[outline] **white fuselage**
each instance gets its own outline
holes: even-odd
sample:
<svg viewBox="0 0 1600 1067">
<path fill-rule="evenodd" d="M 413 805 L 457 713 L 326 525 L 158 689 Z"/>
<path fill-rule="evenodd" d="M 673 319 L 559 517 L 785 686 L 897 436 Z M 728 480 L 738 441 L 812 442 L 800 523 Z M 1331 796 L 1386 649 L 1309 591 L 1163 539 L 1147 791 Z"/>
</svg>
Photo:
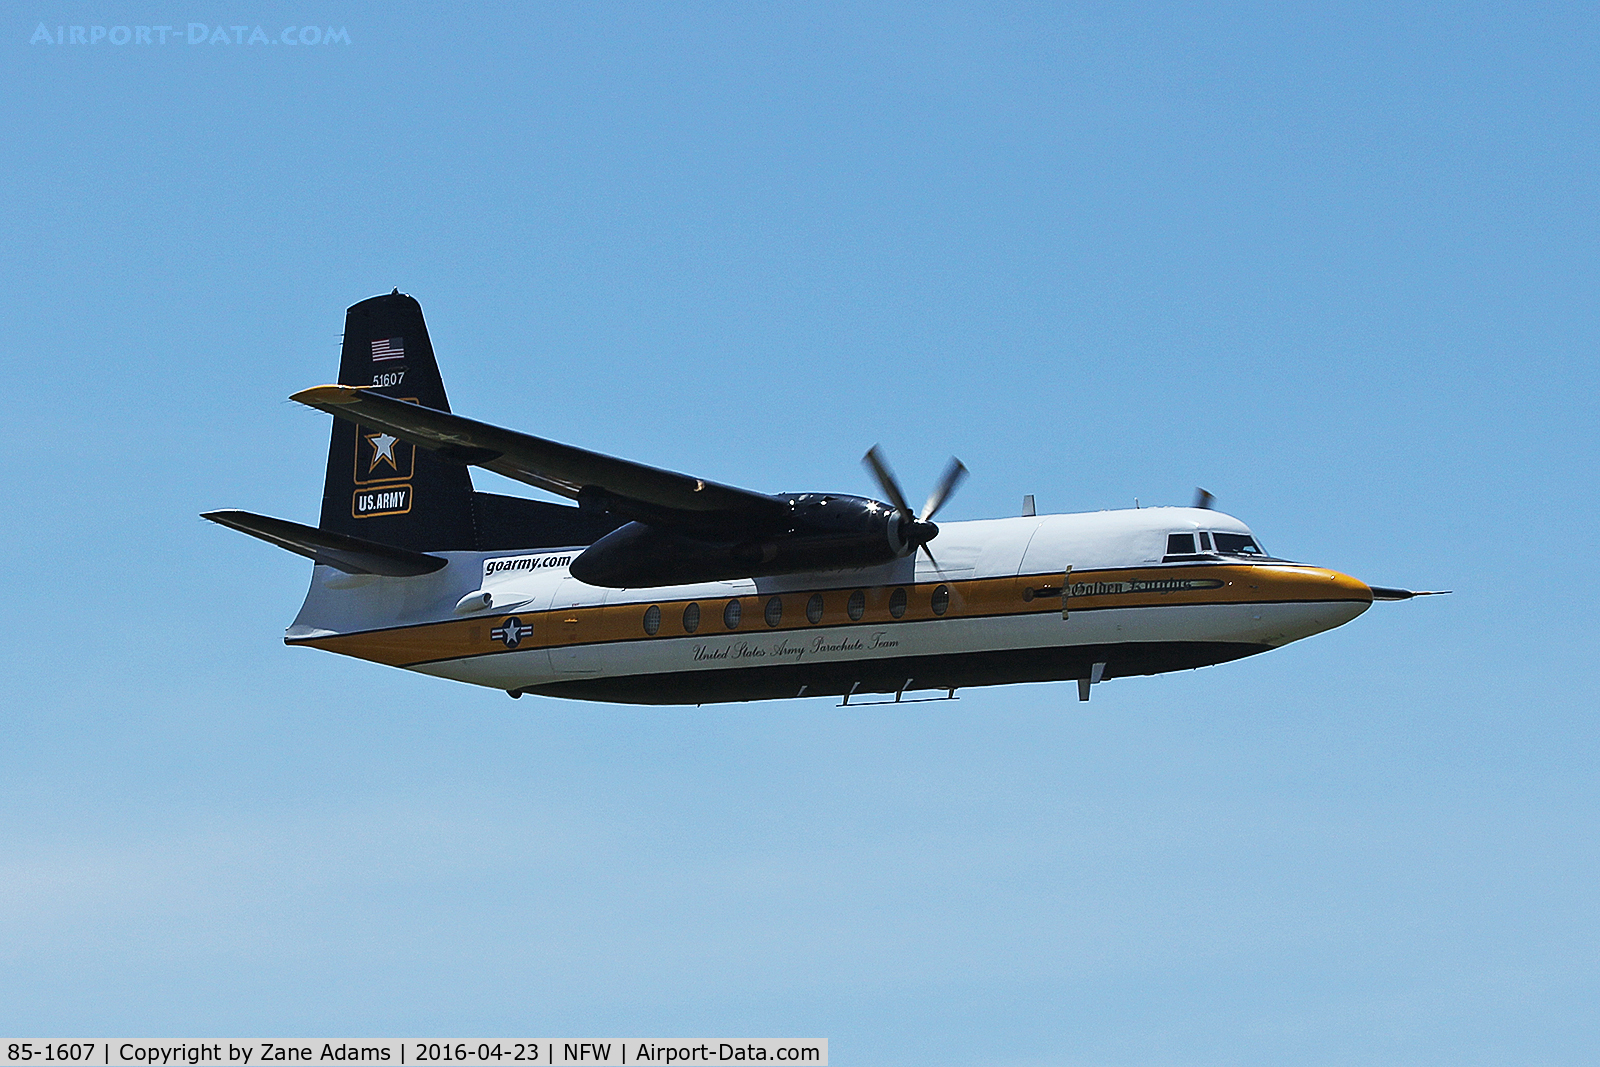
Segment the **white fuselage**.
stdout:
<svg viewBox="0 0 1600 1067">
<path fill-rule="evenodd" d="M 943 523 L 933 548 L 937 564 L 918 554 L 876 567 L 648 589 L 601 589 L 571 579 L 566 566 L 583 548 L 487 553 L 441 553 L 450 563 L 433 574 L 402 578 L 354 576 L 318 565 L 308 597 L 286 639 L 461 681 L 505 690 L 641 703 L 677 703 L 931 689 L 1032 680 L 1105 678 L 1201 666 L 1264 651 L 1345 623 L 1369 607 L 1372 592 L 1357 580 L 1320 568 L 1255 557 L 1201 551 L 1177 561 L 1167 555 L 1169 535 L 1186 531 L 1250 535 L 1244 523 L 1218 512 L 1184 508 L 1150 509 Z"/>
</svg>

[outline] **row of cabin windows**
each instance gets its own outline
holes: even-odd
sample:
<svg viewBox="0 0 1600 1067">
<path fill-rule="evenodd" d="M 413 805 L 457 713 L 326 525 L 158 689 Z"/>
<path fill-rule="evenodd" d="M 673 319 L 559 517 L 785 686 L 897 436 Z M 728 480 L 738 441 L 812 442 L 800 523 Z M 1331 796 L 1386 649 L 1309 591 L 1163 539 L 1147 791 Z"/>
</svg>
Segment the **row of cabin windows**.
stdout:
<svg viewBox="0 0 1600 1067">
<path fill-rule="evenodd" d="M 1263 552 L 1250 536 L 1231 533 L 1202 531 L 1195 533 L 1174 533 L 1167 536 L 1166 561 L 1172 561 L 1175 556 L 1180 558 L 1214 554 L 1264 557 Z M 1198 540 L 1198 552 L 1196 546 Z"/>
<path fill-rule="evenodd" d="M 764 606 L 763 618 L 767 626 L 774 628 L 781 624 L 785 612 L 782 596 L 771 596 Z M 862 590 L 854 590 L 846 601 L 846 613 L 852 622 L 860 622 L 866 613 L 866 593 Z M 741 623 L 743 610 L 740 599 L 730 599 L 723 608 L 723 624 L 728 631 L 736 630 Z M 683 631 L 690 634 L 696 633 L 701 625 L 702 611 L 698 602 L 692 602 L 683 609 L 682 620 Z M 823 594 L 815 592 L 805 603 L 806 620 L 813 625 L 821 624 L 825 605 Z M 949 608 L 951 594 L 948 586 L 940 585 L 931 593 L 930 606 L 935 615 L 943 616 Z M 889 614 L 896 619 L 903 618 L 908 606 L 908 594 L 904 588 L 896 588 L 889 597 Z M 647 635 L 654 636 L 660 632 L 662 612 L 658 605 L 651 605 L 643 614 L 643 628 Z"/>
</svg>

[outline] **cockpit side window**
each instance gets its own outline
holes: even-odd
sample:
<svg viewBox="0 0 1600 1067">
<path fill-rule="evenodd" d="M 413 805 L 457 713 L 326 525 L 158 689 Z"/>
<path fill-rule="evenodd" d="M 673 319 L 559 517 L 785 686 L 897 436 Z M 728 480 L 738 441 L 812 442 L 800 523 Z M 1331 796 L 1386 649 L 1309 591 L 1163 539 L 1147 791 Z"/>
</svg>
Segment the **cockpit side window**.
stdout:
<svg viewBox="0 0 1600 1067">
<path fill-rule="evenodd" d="M 1202 531 L 1198 535 L 1201 550 L 1204 552 L 1209 552 L 1213 551 L 1211 536 L 1209 532 Z"/>
<path fill-rule="evenodd" d="M 1247 556 L 1265 556 L 1264 552 L 1249 535 L 1245 535 L 1217 532 L 1214 535 L 1216 550 L 1223 554 Z"/>
</svg>

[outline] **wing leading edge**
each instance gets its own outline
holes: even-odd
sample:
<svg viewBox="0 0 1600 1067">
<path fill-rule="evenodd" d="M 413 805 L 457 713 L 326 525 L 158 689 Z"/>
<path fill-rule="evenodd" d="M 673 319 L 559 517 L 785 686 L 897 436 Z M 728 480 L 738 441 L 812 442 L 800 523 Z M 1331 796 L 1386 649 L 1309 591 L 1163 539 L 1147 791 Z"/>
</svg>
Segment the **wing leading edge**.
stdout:
<svg viewBox="0 0 1600 1067">
<path fill-rule="evenodd" d="M 387 397 L 362 386 L 323 385 L 292 394 L 292 400 L 343 419 L 386 432 L 457 462 L 478 466 L 522 482 L 587 504 L 589 500 L 644 520 L 674 526 L 697 526 L 727 522 L 760 526 L 782 523 L 788 515 L 788 504 L 782 499 L 605 455 Z"/>
</svg>

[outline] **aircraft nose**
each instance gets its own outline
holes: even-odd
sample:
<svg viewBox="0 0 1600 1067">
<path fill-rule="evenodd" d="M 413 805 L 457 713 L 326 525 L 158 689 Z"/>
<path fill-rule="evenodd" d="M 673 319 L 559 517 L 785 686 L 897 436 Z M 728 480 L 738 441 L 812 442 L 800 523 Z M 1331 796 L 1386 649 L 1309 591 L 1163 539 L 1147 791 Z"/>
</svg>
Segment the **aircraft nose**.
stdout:
<svg viewBox="0 0 1600 1067">
<path fill-rule="evenodd" d="M 1247 582 L 1253 595 L 1263 598 L 1256 617 L 1265 627 L 1264 639 L 1270 644 L 1281 645 L 1342 625 L 1366 611 L 1373 601 L 1372 589 L 1359 580 L 1331 569 L 1296 565 L 1260 565 L 1252 568 Z"/>
<path fill-rule="evenodd" d="M 1367 584 L 1351 576 L 1335 571 L 1327 571 L 1328 581 L 1348 599 L 1364 601 L 1369 607 L 1373 599 L 1373 591 Z"/>
<path fill-rule="evenodd" d="M 1325 629 L 1331 629 L 1350 621 L 1366 611 L 1373 602 L 1373 593 L 1371 588 L 1360 580 L 1337 571 L 1327 570 L 1322 572 L 1325 576 L 1327 600 L 1320 606 L 1326 622 Z"/>
<path fill-rule="evenodd" d="M 1360 602 L 1369 606 L 1373 598 L 1372 589 L 1362 581 L 1331 569 L 1296 564 L 1292 565 L 1258 565 L 1252 568 L 1250 582 L 1254 586 L 1270 593 L 1274 599 L 1293 602 Z"/>
</svg>

